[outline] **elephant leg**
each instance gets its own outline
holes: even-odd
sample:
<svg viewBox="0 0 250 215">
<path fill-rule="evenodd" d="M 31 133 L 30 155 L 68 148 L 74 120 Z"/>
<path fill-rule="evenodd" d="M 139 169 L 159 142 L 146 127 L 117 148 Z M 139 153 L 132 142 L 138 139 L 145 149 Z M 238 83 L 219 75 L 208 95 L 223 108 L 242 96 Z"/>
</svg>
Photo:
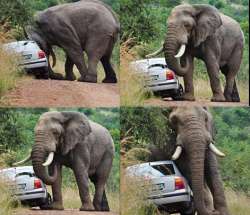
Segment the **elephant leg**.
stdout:
<svg viewBox="0 0 250 215">
<path fill-rule="evenodd" d="M 73 72 L 73 67 L 74 65 L 70 58 L 67 56 L 66 59 L 65 66 L 66 80 L 68 80 L 72 81 L 76 80 L 76 78 Z"/>
<path fill-rule="evenodd" d="M 88 55 L 88 74 L 85 76 L 85 80 L 87 77 L 87 79 L 92 81 L 89 82 L 97 83 L 97 65 L 99 61 L 100 58 L 94 55 Z"/>
<path fill-rule="evenodd" d="M 221 215 L 229 215 L 229 212 L 227 207 L 226 200 L 224 192 L 223 185 L 220 174 L 218 170 L 218 166 L 216 158 L 214 154 L 210 151 L 208 151 L 207 154 L 207 163 L 206 167 L 207 177 L 207 181 L 208 187 L 209 187 L 213 197 L 214 204 L 214 208 L 221 213 L 219 214 Z"/>
<path fill-rule="evenodd" d="M 77 68 L 80 73 L 81 77 L 80 76 L 79 81 L 89 81 L 85 78 L 87 74 L 87 67 L 85 63 L 84 58 L 83 51 L 79 48 L 81 47 L 79 43 L 79 46 L 74 47 L 64 47 L 67 57 L 70 58 L 73 64 L 76 65 Z"/>
<path fill-rule="evenodd" d="M 231 97 L 227 95 L 229 94 L 226 93 L 227 89 L 227 86 L 225 86 L 224 91 L 224 95 L 227 101 L 240 102 L 239 92 L 238 91 L 236 83 L 236 81 L 234 78 L 233 91 L 232 89 Z M 226 80 L 227 80 L 227 77 L 229 73 L 229 69 L 228 65 L 226 65 L 222 67 L 221 70 L 224 75 Z"/>
<path fill-rule="evenodd" d="M 101 59 L 102 64 L 105 72 L 106 77 L 105 78 L 102 82 L 105 83 L 117 83 L 117 80 L 115 72 L 110 62 L 110 57 L 108 56 L 103 56 Z"/>
<path fill-rule="evenodd" d="M 219 72 L 219 65 L 218 65 L 216 57 L 211 53 L 209 54 L 208 52 L 208 56 L 205 62 L 210 80 L 210 83 L 213 95 L 211 99 L 211 101 L 216 102 L 224 102 L 225 100 L 225 98 L 222 92 L 220 83 Z"/>
<path fill-rule="evenodd" d="M 101 59 L 102 64 L 105 72 L 105 79 L 101 82 L 106 83 L 117 83 L 116 73 L 115 72 L 110 61 L 112 54 L 112 53 L 114 46 L 114 41 L 112 37 L 109 42 L 107 50 L 105 54 Z"/>
<path fill-rule="evenodd" d="M 85 166 L 82 167 L 73 169 L 76 179 L 79 191 L 80 198 L 82 203 L 82 205 L 80 209 L 80 211 L 94 211 L 94 208 L 92 203 L 91 200 L 89 192 L 88 175 L 87 171 Z"/>
<path fill-rule="evenodd" d="M 106 196 L 105 189 L 105 185 L 107 181 L 109 174 L 111 170 L 113 158 L 109 153 L 106 153 L 103 158 L 102 160 L 103 160 L 99 167 L 97 169 L 96 174 L 95 193 L 93 203 L 96 210 L 101 211 L 108 211 L 110 210 Z"/>
<path fill-rule="evenodd" d="M 183 97 L 184 100 L 193 101 L 195 100 L 194 93 L 193 76 L 193 71 L 194 67 L 193 62 L 193 58 L 190 56 L 188 56 L 192 59 L 190 61 L 191 65 L 190 66 L 190 70 L 188 74 L 184 76 L 184 85 L 185 91 Z M 184 66 L 185 66 L 184 59 L 185 58 L 181 58 L 181 65 Z"/>
<path fill-rule="evenodd" d="M 61 175 L 62 166 L 58 164 L 57 166 L 57 170 L 58 176 L 55 182 L 52 186 L 53 201 L 52 204 L 47 206 L 47 208 L 43 207 L 46 209 L 57 210 L 64 210 L 63 203 L 61 187 L 62 181 L 62 173 Z M 49 167 L 49 174 L 53 174 L 53 172 L 54 166 L 52 165 L 50 166 Z"/>
</svg>

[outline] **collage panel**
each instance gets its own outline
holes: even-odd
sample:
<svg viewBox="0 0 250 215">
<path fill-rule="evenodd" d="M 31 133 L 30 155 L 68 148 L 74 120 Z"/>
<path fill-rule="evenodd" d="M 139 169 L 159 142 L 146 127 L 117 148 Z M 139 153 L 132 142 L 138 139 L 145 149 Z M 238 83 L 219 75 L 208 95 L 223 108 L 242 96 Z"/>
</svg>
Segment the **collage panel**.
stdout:
<svg viewBox="0 0 250 215">
<path fill-rule="evenodd" d="M 118 1 L 112 1 L 86 0 L 82 1 L 64 0 L 34 0 L 14 1 L 0 0 L 0 6 L 1 10 L 0 15 L 0 87 L 0 106 L 9 107 L 117 107 L 120 105 L 118 80 L 119 76 L 119 59 L 120 55 L 119 42 L 120 23 L 118 18 L 119 6 Z"/>
<path fill-rule="evenodd" d="M 24 0 L 16 1 L 0 0 L 0 215 L 197 215 L 250 215 L 250 160 L 249 56 L 249 0 L 61 0 Z"/>
<path fill-rule="evenodd" d="M 119 108 L 103 108 L 89 109 L 85 108 L 57 109 L 28 109 L 0 109 L 0 131 L 1 153 L 0 162 L 1 166 L 0 175 L 1 182 L 0 187 L 1 196 L 0 201 L 0 215 L 16 214 L 18 215 L 35 214 L 52 214 L 51 210 L 59 211 L 67 209 L 69 213 L 78 214 L 77 210 L 84 211 L 106 211 L 101 214 L 119 215 L 120 159 L 120 133 Z M 64 214 L 62 211 L 54 214 Z"/>
<path fill-rule="evenodd" d="M 120 6 L 121 10 L 120 19 L 122 28 L 121 35 L 121 69 L 120 73 L 121 97 L 121 106 L 162 106 L 195 105 L 218 106 L 248 106 L 249 102 L 249 35 L 248 31 L 249 1 L 209 1 L 205 0 L 169 1 L 148 0 L 142 2 L 121 0 Z"/>
<path fill-rule="evenodd" d="M 250 146 L 249 125 L 250 109 L 242 107 L 227 108 L 221 107 L 198 107 L 191 107 L 159 108 L 158 107 L 138 108 L 122 107 L 121 112 L 121 215 L 144 214 L 156 215 L 161 214 L 219 214 L 230 214 L 245 215 L 249 214 L 249 185 L 250 169 L 249 154 Z"/>
</svg>

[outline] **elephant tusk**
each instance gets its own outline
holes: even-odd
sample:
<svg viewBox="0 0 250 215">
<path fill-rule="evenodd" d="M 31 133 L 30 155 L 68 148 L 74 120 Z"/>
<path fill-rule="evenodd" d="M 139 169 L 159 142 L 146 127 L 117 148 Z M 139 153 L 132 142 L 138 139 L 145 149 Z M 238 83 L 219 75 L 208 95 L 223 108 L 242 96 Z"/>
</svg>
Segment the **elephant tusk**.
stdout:
<svg viewBox="0 0 250 215">
<path fill-rule="evenodd" d="M 182 147 L 181 146 L 177 146 L 176 150 L 175 150 L 174 154 L 173 154 L 171 159 L 173 160 L 177 160 L 180 156 L 182 152 Z"/>
<path fill-rule="evenodd" d="M 220 157 L 225 157 L 225 154 L 218 149 L 217 149 L 215 145 L 211 142 L 209 145 L 209 149 L 216 155 Z"/>
<path fill-rule="evenodd" d="M 158 55 L 162 52 L 163 52 L 163 45 L 160 49 L 152 53 L 145 56 L 146 58 L 150 58 L 154 57 Z"/>
<path fill-rule="evenodd" d="M 48 166 L 52 163 L 54 156 L 54 152 L 50 152 L 47 159 L 42 165 L 44 166 Z"/>
<path fill-rule="evenodd" d="M 187 45 L 182 44 L 178 52 L 175 56 L 175 58 L 179 58 L 182 57 L 185 52 L 186 46 Z"/>
<path fill-rule="evenodd" d="M 31 154 L 24 159 L 18 162 L 16 162 L 11 165 L 16 166 L 23 164 L 27 162 L 31 159 Z"/>
</svg>

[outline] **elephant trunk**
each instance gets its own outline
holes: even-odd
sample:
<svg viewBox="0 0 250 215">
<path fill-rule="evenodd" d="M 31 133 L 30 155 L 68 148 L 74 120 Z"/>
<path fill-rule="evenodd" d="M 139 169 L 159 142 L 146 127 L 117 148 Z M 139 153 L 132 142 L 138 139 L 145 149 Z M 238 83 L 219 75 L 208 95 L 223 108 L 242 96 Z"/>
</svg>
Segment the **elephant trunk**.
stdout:
<svg viewBox="0 0 250 215">
<path fill-rule="evenodd" d="M 210 213 L 209 212 L 204 203 L 204 183 L 205 185 L 204 171 L 205 155 L 207 148 L 207 142 L 206 137 L 202 130 L 201 131 L 202 126 L 198 119 L 194 120 L 190 120 L 188 124 L 187 122 L 187 126 L 184 130 L 185 134 L 185 142 L 183 139 L 184 147 L 190 163 L 189 168 L 190 166 L 190 177 L 189 179 L 191 183 L 191 188 L 192 188 L 195 206 L 197 210 L 198 214 L 206 215 Z M 186 143 L 188 147 L 185 147 Z"/>
<path fill-rule="evenodd" d="M 185 66 L 182 66 L 179 61 L 181 56 L 179 55 L 183 55 L 185 51 L 185 47 L 184 44 L 180 44 L 178 43 L 176 38 L 178 33 L 176 32 L 177 30 L 175 27 L 171 26 L 169 26 L 167 36 L 164 45 L 164 53 L 167 65 L 169 66 L 169 68 L 173 70 L 177 75 L 181 76 L 185 76 L 188 72 L 190 69 L 190 63 L 188 58 L 183 56 L 182 58 L 185 60 Z M 180 51 L 177 50 L 181 49 L 180 50 Z M 178 58 L 179 56 L 179 60 Z"/>
<path fill-rule="evenodd" d="M 45 166 L 43 166 L 44 161 L 45 162 L 47 155 L 46 151 L 44 149 L 43 145 L 36 142 L 33 147 L 32 150 L 31 155 L 32 163 L 34 170 L 35 174 L 46 184 L 51 185 L 56 181 L 57 177 L 57 168 L 55 164 L 53 174 L 54 175 L 50 176 Z"/>
</svg>

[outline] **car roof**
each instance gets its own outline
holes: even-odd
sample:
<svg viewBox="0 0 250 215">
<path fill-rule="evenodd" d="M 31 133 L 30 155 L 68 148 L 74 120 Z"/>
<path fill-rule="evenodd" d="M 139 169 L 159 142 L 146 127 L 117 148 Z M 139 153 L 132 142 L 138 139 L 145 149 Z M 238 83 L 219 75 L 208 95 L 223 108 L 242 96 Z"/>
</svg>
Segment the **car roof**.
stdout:
<svg viewBox="0 0 250 215">
<path fill-rule="evenodd" d="M 167 65 L 165 59 L 166 58 L 150 58 L 146 59 L 143 59 L 134 61 L 135 64 L 143 64 L 147 65 L 160 64 Z"/>
<path fill-rule="evenodd" d="M 14 167 L 2 169 L 0 170 L 0 174 L 3 173 L 5 173 L 12 172 L 17 174 L 23 172 L 29 172 L 34 173 L 33 167 L 31 166 L 22 166 L 18 167 Z"/>
<path fill-rule="evenodd" d="M 163 160 L 165 161 L 161 161 L 147 162 L 138 164 L 127 167 L 130 168 L 139 168 L 143 167 L 141 168 L 148 166 L 152 166 L 164 164 L 170 164 L 174 165 L 174 162 L 170 160 Z"/>
<path fill-rule="evenodd" d="M 28 43 L 36 43 L 34 41 L 30 40 L 24 40 L 22 41 L 15 41 L 7 43 L 6 43 L 3 45 L 11 46 L 24 45 Z"/>
<path fill-rule="evenodd" d="M 25 40 L 21 41 L 17 41 L 4 44 L 3 47 L 4 48 L 8 50 L 15 50 L 15 52 L 21 52 L 25 50 L 28 50 L 32 49 L 30 50 L 36 49 L 34 50 L 40 49 L 38 45 L 37 46 L 36 42 L 29 40 Z"/>
</svg>

